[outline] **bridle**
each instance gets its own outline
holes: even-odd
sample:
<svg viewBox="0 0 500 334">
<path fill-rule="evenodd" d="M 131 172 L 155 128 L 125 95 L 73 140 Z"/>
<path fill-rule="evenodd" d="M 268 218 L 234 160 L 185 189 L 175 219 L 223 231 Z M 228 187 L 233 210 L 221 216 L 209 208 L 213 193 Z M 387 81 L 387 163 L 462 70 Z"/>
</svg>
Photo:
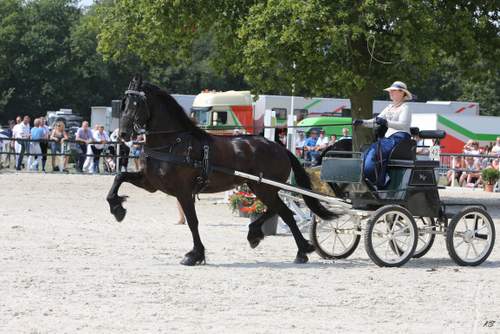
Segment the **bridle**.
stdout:
<svg viewBox="0 0 500 334">
<path fill-rule="evenodd" d="M 181 130 L 175 130 L 153 131 L 147 131 L 147 124 L 150 118 L 150 113 L 147 99 L 146 95 L 144 91 L 135 90 L 131 89 L 127 89 L 124 93 L 125 97 L 130 96 L 134 96 L 139 97 L 139 99 L 145 103 L 146 115 L 145 119 L 141 120 L 137 111 L 136 112 L 132 120 L 133 122 L 133 129 L 135 133 L 140 134 L 148 135 L 163 134 L 173 133 L 186 132 Z M 130 118 L 130 116 L 124 116 Z"/>
</svg>

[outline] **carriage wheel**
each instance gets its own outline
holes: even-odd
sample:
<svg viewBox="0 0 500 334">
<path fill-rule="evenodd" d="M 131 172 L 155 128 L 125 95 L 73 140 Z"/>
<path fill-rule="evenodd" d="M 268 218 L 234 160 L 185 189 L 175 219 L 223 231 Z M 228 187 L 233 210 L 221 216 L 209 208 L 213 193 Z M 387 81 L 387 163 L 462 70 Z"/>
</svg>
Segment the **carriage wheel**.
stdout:
<svg viewBox="0 0 500 334">
<path fill-rule="evenodd" d="M 414 252 L 413 258 L 419 258 L 425 255 L 431 248 L 434 242 L 435 238 L 435 234 L 433 233 L 436 229 L 435 224 L 435 220 L 430 217 L 416 217 L 416 223 L 418 231 L 418 241 L 417 246 Z"/>
<path fill-rule="evenodd" d="M 433 244 L 435 239 L 435 234 L 433 233 L 435 230 L 435 222 L 433 218 L 429 217 L 415 217 L 415 221 L 417 226 L 418 234 L 418 242 L 412 258 L 419 258 L 425 255 L 429 251 Z M 391 243 L 390 246 L 393 251 L 396 251 L 393 243 Z M 402 249 L 398 251 L 402 254 Z"/>
<path fill-rule="evenodd" d="M 447 249 L 450 256 L 458 265 L 465 266 L 477 266 L 486 260 L 490 254 L 493 248 L 495 240 L 495 229 L 493 221 L 490 215 L 483 209 L 479 207 L 466 207 L 453 217 L 447 229 L 446 242 Z"/>
<path fill-rule="evenodd" d="M 352 254 L 358 246 L 360 239 L 361 230 L 359 222 L 356 217 L 348 214 L 342 214 L 332 220 L 323 220 L 315 215 L 313 216 L 312 225 L 310 232 L 310 238 L 316 249 L 316 251 L 323 259 L 339 259 L 346 258 Z"/>
<path fill-rule="evenodd" d="M 392 205 L 387 205 L 378 209 L 368 221 L 364 239 L 366 251 L 373 262 L 379 266 L 388 267 L 397 267 L 406 263 L 413 255 L 417 245 L 418 236 L 417 227 L 414 218 L 408 210 L 400 206 Z"/>
</svg>

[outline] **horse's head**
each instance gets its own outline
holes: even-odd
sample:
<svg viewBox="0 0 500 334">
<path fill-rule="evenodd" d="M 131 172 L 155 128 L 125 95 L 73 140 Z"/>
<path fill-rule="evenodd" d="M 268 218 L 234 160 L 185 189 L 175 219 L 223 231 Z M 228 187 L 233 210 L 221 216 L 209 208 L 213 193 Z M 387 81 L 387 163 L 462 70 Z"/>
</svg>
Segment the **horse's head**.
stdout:
<svg viewBox="0 0 500 334">
<path fill-rule="evenodd" d="M 125 96 L 122 101 L 121 107 L 120 126 L 120 137 L 125 140 L 129 140 L 132 135 L 136 135 L 145 132 L 150 116 L 149 108 L 148 107 L 145 93 L 142 89 L 142 77 L 136 75 L 129 84 L 128 88 L 125 92 Z"/>
</svg>

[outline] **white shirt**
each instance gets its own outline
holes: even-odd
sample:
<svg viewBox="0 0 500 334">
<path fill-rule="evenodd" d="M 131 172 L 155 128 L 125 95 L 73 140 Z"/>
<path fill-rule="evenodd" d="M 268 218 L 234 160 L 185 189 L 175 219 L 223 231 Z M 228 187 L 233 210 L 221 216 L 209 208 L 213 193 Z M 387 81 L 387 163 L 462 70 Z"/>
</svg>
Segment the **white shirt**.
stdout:
<svg viewBox="0 0 500 334">
<path fill-rule="evenodd" d="M 104 130 L 101 134 L 98 130 L 93 133 L 94 137 L 94 141 L 98 142 L 105 141 L 110 141 L 108 134 Z M 95 148 L 99 149 L 103 149 L 105 146 L 105 144 L 100 144 L 94 144 Z"/>
<path fill-rule="evenodd" d="M 322 139 L 321 137 L 322 136 L 318 137 L 316 145 L 321 147 L 326 146 L 324 147 L 328 146 L 329 142 L 329 140 L 325 135 Z"/>
<path fill-rule="evenodd" d="M 496 155 L 500 154 L 500 145 L 496 144 L 496 145 L 492 147 L 491 153 L 494 154 L 498 154 Z"/>
<path fill-rule="evenodd" d="M 31 131 L 30 130 L 30 125 L 25 125 L 24 122 L 22 122 L 20 123 L 15 125 L 13 129 L 13 137 L 16 138 L 29 138 L 30 136 Z"/>
<path fill-rule="evenodd" d="M 403 103 L 397 106 L 390 104 L 377 116 L 386 119 L 388 124 L 388 129 L 384 137 L 388 137 L 397 132 L 405 132 L 411 135 L 410 131 L 411 119 L 411 113 L 407 104 Z M 369 127 L 373 127 L 375 123 L 375 118 L 363 121 L 363 125 Z"/>
</svg>

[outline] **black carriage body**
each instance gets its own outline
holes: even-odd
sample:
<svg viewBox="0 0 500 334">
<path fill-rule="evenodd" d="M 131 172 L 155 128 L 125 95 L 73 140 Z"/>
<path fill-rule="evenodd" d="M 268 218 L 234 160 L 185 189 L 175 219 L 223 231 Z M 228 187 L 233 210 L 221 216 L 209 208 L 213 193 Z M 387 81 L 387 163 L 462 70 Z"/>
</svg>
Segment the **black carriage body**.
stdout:
<svg viewBox="0 0 500 334">
<path fill-rule="evenodd" d="M 329 183 L 338 196 L 351 201 L 353 209 L 375 210 L 382 206 L 390 204 L 400 205 L 406 208 L 415 216 L 436 218 L 441 216 L 441 204 L 439 196 L 435 168 L 439 166 L 439 162 L 430 160 L 415 160 L 415 154 L 414 141 L 408 141 L 395 148 L 388 163 L 388 170 L 390 181 L 386 189 L 382 190 L 375 190 L 367 184 L 362 175 L 362 160 L 360 153 L 352 153 L 351 157 L 340 157 L 334 153 L 332 158 L 327 156 L 322 161 L 321 179 Z"/>
</svg>

